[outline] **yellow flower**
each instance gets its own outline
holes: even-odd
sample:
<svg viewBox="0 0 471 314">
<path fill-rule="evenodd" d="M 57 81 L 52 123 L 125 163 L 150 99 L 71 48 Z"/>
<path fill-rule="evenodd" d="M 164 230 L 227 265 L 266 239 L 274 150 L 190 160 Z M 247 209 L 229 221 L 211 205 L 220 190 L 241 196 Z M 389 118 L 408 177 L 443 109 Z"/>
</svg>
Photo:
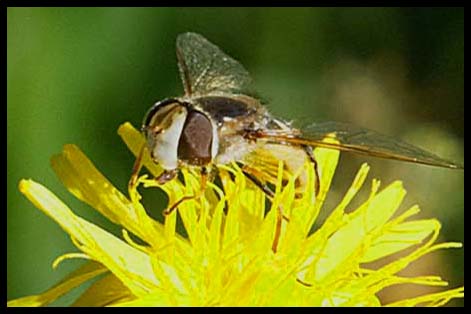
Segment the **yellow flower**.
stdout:
<svg viewBox="0 0 471 314">
<path fill-rule="evenodd" d="M 447 286 L 446 282 L 437 276 L 403 277 L 396 274 L 419 257 L 442 248 L 462 247 L 460 243 L 447 243 L 435 244 L 441 224 L 435 219 L 408 220 L 420 210 L 416 205 L 399 215 L 395 213 L 406 194 L 400 181 L 396 181 L 380 191 L 379 181 L 373 180 L 369 198 L 355 210 L 346 213 L 345 209 L 364 183 L 369 167 L 364 163 L 344 197 L 319 228 L 311 231 L 328 191 L 338 161 L 339 151 L 318 148 L 314 151 L 321 170 L 319 197 L 314 197 L 314 171 L 308 163 L 304 168 L 307 178 L 307 189 L 300 199 L 295 197 L 294 176 L 282 187 L 283 168 L 280 162 L 275 196 L 270 208 L 266 208 L 264 194 L 244 177 L 237 165 L 221 167 L 220 174 L 223 190 L 210 182 L 204 197 L 182 203 L 177 209 L 188 236 L 182 236 L 176 232 L 177 213 L 166 216 L 164 225 L 149 217 L 141 203 L 138 191 L 131 188 L 129 198 L 122 194 L 102 175 L 75 145 L 66 145 L 62 153 L 52 158 L 52 167 L 71 193 L 97 210 L 111 221 L 122 226 L 123 235 L 122 240 L 76 215 L 48 189 L 32 180 L 22 180 L 19 185 L 20 191 L 41 210 L 57 222 L 70 236 L 74 244 L 82 252 L 65 254 L 54 261 L 53 268 L 66 258 L 82 258 L 90 260 L 46 292 L 9 301 L 8 306 L 44 306 L 81 284 L 101 275 L 72 305 L 105 306 L 353 306 L 381 306 L 376 293 L 388 286 L 406 283 L 434 286 Z M 451 299 L 464 296 L 464 287 L 453 289 L 385 304 L 390 306 L 443 305 Z M 185 184 L 176 179 L 161 187 L 168 195 L 170 204 L 186 195 L 191 195 L 199 190 L 199 177 L 190 170 L 183 170 Z M 118 132 L 135 156 L 145 139 L 128 123 L 124 123 Z M 376 269 L 368 268 L 366 264 L 408 248 L 411 253 Z M 289 219 L 283 220 L 280 239 L 276 253 L 272 251 L 279 204 Z M 153 176 L 161 170 L 145 155 L 144 164 Z M 146 186 L 152 186 L 152 182 L 143 176 L 138 180 Z M 139 245 L 130 235 L 141 240 Z"/>
</svg>

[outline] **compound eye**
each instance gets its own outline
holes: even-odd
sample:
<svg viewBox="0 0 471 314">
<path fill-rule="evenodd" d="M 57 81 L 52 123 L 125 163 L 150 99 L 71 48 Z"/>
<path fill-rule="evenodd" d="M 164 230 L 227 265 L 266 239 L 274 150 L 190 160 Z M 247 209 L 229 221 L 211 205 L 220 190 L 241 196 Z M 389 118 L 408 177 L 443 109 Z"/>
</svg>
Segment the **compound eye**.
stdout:
<svg viewBox="0 0 471 314">
<path fill-rule="evenodd" d="M 144 135 L 147 141 L 147 147 L 151 154 L 153 160 L 167 170 L 178 168 L 178 157 L 177 152 L 179 139 L 187 116 L 187 110 L 185 106 L 177 102 L 174 102 L 162 107 L 159 107 L 149 115 L 147 125 L 144 129 Z"/>
<path fill-rule="evenodd" d="M 188 113 L 179 141 L 178 150 L 178 157 L 192 165 L 203 165 L 208 164 L 211 160 L 211 152 L 213 137 L 213 127 L 207 116 L 201 112 L 194 110 Z"/>
</svg>

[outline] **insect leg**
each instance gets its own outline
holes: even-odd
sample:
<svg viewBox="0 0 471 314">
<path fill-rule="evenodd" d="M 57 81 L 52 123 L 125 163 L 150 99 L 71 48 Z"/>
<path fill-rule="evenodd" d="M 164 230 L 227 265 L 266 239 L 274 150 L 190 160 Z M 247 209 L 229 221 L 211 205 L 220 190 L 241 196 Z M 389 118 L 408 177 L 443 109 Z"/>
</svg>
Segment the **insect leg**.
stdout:
<svg viewBox="0 0 471 314">
<path fill-rule="evenodd" d="M 184 202 L 190 200 L 195 199 L 199 199 L 204 193 L 206 189 L 206 185 L 208 180 L 209 172 L 207 168 L 208 167 L 202 167 L 200 172 L 201 176 L 200 190 L 194 195 L 188 195 L 181 198 L 176 202 L 168 208 L 164 210 L 163 215 L 168 215 L 172 213 L 176 208 Z"/>
<path fill-rule="evenodd" d="M 267 197 L 272 201 L 274 197 L 275 194 L 271 188 L 266 184 L 257 179 L 256 174 L 256 170 L 245 165 L 242 166 L 242 171 L 245 176 L 266 194 Z M 284 214 L 282 218 L 288 222 L 289 222 L 289 218 L 286 216 Z"/>
<path fill-rule="evenodd" d="M 253 173 L 253 169 L 248 167 L 244 165 L 243 167 L 242 165 L 242 171 L 245 176 L 249 179 L 266 194 L 271 201 L 274 197 L 275 193 L 271 190 L 269 186 L 265 184 L 258 180 L 256 176 Z"/>
<path fill-rule="evenodd" d="M 310 161 L 313 165 L 314 170 L 315 174 L 315 194 L 316 198 L 319 194 L 320 190 L 320 181 L 318 168 L 318 164 L 314 156 L 311 146 L 303 145 L 302 146 L 302 147 L 308 156 L 310 160 Z"/>
<path fill-rule="evenodd" d="M 245 165 L 242 166 L 242 171 L 244 175 L 265 193 L 270 200 L 273 200 L 275 194 L 270 188 L 270 187 L 259 180 L 257 178 L 253 173 L 257 171 Z M 272 250 L 275 254 L 277 252 L 279 241 L 281 235 L 282 219 L 289 221 L 289 218 L 284 215 L 282 207 L 280 203 L 277 208 L 278 210 L 278 214 L 276 224 L 274 239 L 272 245 Z"/>
<path fill-rule="evenodd" d="M 174 179 L 178 174 L 178 169 L 173 169 L 171 170 L 164 170 L 158 177 L 154 178 L 158 185 L 162 185 Z"/>
<path fill-rule="evenodd" d="M 133 166 L 132 173 L 131 177 L 128 183 L 128 190 L 130 191 L 136 186 L 139 173 L 142 167 L 142 159 L 145 147 L 145 144 L 143 144 L 137 156 Z"/>
</svg>

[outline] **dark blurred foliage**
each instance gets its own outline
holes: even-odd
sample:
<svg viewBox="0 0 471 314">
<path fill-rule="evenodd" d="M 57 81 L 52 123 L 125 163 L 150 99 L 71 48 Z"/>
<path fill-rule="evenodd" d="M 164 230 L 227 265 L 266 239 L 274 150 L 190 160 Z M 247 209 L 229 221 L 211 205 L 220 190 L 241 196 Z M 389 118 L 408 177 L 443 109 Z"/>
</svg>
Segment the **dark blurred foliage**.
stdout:
<svg viewBox="0 0 471 314">
<path fill-rule="evenodd" d="M 253 75 L 255 87 L 275 114 L 286 118 L 307 121 L 337 120 L 349 122 L 393 135 L 455 160 L 462 161 L 464 144 L 464 10 L 459 8 L 131 8 L 7 8 L 7 194 L 7 299 L 43 292 L 77 266 L 81 261 L 66 261 L 54 272 L 50 264 L 59 254 L 76 251 L 64 232 L 23 197 L 17 189 L 20 178 L 33 178 L 48 187 L 77 213 L 118 234 L 120 230 L 68 193 L 55 176 L 48 160 L 67 143 L 76 143 L 106 176 L 124 192 L 134 159 L 116 134 L 118 126 L 127 120 L 138 126 L 149 106 L 159 99 L 182 94 L 182 87 L 178 76 L 174 47 L 177 34 L 188 31 L 201 33 L 243 64 Z M 370 178 L 377 177 L 386 185 L 396 179 L 402 180 L 408 192 L 403 209 L 417 202 L 422 207 L 421 217 L 438 217 L 443 223 L 441 240 L 464 241 L 464 172 L 373 159 L 343 154 L 328 202 L 332 207 L 346 190 L 360 164 L 366 160 L 372 167 Z M 438 273 L 456 287 L 464 283 L 464 250 L 448 250 L 423 259 L 410 273 L 426 275 Z M 167 200 L 159 190 L 145 191 L 145 202 L 154 216 L 159 218 Z M 423 293 L 403 288 L 381 294 L 383 300 L 396 300 L 400 293 Z M 463 301 L 453 301 L 450 305 L 462 305 Z"/>
</svg>

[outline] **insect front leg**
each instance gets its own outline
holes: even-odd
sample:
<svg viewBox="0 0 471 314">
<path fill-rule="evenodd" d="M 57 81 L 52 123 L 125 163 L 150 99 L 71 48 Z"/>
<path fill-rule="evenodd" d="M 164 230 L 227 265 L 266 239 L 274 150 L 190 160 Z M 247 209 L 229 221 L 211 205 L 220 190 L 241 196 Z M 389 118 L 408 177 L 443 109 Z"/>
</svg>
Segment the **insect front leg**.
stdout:
<svg viewBox="0 0 471 314">
<path fill-rule="evenodd" d="M 190 200 L 195 199 L 199 199 L 204 193 L 206 189 L 207 182 L 209 177 L 210 171 L 207 166 L 203 166 L 200 171 L 201 177 L 200 188 L 198 192 L 194 195 L 190 195 L 184 196 L 177 201 L 169 207 L 165 209 L 163 213 L 164 215 L 168 215 L 172 213 L 176 208 L 184 202 Z"/>
<path fill-rule="evenodd" d="M 139 153 L 137 156 L 133 166 L 131 177 L 128 183 L 128 190 L 130 195 L 132 194 L 131 191 L 135 189 L 137 184 L 138 178 L 139 173 L 142 167 L 142 159 L 144 152 L 145 148 L 145 144 L 143 144 L 140 149 Z"/>
<path fill-rule="evenodd" d="M 154 178 L 158 185 L 162 185 L 174 179 L 178 174 L 178 169 L 172 169 L 170 170 L 164 170 L 158 177 Z"/>
<path fill-rule="evenodd" d="M 138 154 L 134 163 L 131 177 L 128 183 L 128 189 L 132 189 L 136 187 L 138 179 L 138 176 L 143 164 L 142 160 L 146 147 L 144 143 L 141 148 Z M 162 185 L 169 181 L 170 181 L 176 177 L 178 173 L 178 169 L 173 169 L 171 170 L 164 170 L 159 176 L 154 178 L 158 185 Z"/>
</svg>

